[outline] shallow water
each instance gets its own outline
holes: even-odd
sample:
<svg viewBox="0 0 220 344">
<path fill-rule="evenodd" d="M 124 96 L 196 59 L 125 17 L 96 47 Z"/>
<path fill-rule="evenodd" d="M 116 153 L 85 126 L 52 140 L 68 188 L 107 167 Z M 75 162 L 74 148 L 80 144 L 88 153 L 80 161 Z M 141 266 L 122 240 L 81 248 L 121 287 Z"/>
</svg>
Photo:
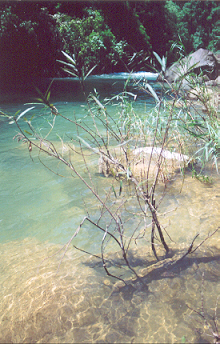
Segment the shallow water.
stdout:
<svg viewBox="0 0 220 344">
<path fill-rule="evenodd" d="M 125 287 L 121 283 L 105 274 L 98 258 L 86 255 L 70 246 L 63 259 L 64 250 L 58 252 L 73 234 L 85 214 L 84 201 L 88 206 L 93 216 L 97 213 L 97 203 L 86 188 L 76 178 L 72 178 L 66 169 L 55 166 L 65 175 L 65 179 L 53 174 L 42 166 L 34 150 L 31 160 L 24 144 L 18 143 L 11 138 L 16 134 L 16 129 L 5 122 L 0 122 L 0 197 L 1 201 L 0 216 L 0 251 L 1 255 L 0 274 L 0 342 L 58 342 L 153 343 L 177 343 L 184 336 L 187 342 L 212 342 L 212 338 L 205 335 L 210 334 L 202 319 L 197 316 L 188 306 L 199 311 L 203 301 L 207 320 L 215 314 L 217 296 L 220 294 L 220 233 L 216 233 L 198 250 L 173 269 L 149 274 L 146 287 L 136 284 Z M 183 187 L 181 178 L 177 175 L 168 183 L 166 195 L 161 205 L 161 221 L 174 242 L 169 243 L 174 250 L 178 247 L 185 252 L 198 232 L 197 244 L 218 227 L 220 220 L 220 188 L 219 175 L 210 168 L 206 172 L 213 181 L 211 185 L 206 185 L 186 174 Z M 144 239 L 131 247 L 130 261 L 140 275 L 144 276 L 146 270 L 154 260 L 150 250 L 148 235 Z M 103 235 L 87 224 L 81 232 L 72 243 L 94 254 L 100 254 L 100 241 Z M 55 104 L 63 113 L 84 116 L 83 102 L 76 97 L 75 101 L 66 99 L 58 100 Z M 106 179 L 97 175 L 96 158 L 91 156 L 92 173 L 96 176 L 98 187 L 105 189 Z M 121 258 L 117 248 L 110 243 L 107 258 L 121 264 Z M 4 102 L 2 108 L 12 113 L 25 106 L 16 101 L 11 104 Z M 153 102 L 141 99 L 137 111 L 144 112 Z M 72 132 L 72 128 L 66 127 L 61 120 L 58 124 L 62 130 Z M 121 267 L 121 274 L 130 279 L 130 274 Z M 220 304 L 216 312 L 219 316 Z M 128 225 L 133 225 L 134 218 Z M 77 160 L 80 169 L 81 163 Z"/>
</svg>

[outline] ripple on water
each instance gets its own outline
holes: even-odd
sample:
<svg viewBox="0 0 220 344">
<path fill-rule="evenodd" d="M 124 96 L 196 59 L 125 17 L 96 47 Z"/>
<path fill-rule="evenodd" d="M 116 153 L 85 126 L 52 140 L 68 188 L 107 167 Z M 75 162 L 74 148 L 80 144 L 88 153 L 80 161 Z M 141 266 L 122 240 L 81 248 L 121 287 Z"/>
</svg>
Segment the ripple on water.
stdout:
<svg viewBox="0 0 220 344">
<path fill-rule="evenodd" d="M 41 243 L 34 239 L 24 239 L 26 240 L 0 244 L 1 259 L 0 318 L 0 342 L 79 342 L 83 343 L 94 342 L 98 343 L 105 342 L 132 342 L 136 343 L 143 342 L 178 342 L 183 335 L 190 341 L 196 341 L 196 333 L 194 329 L 199 326 L 187 306 L 188 305 L 197 310 L 201 304 L 202 275 L 204 271 L 204 295 L 211 312 L 215 305 L 217 295 L 220 293 L 220 261 L 210 259 L 210 257 L 220 251 L 213 248 L 208 255 L 210 261 L 197 257 L 196 275 L 194 265 L 190 262 L 184 269 L 164 277 L 159 276 L 149 281 L 149 291 L 138 290 L 128 287 L 124 289 L 114 287 L 115 282 L 84 262 L 86 258 L 73 249 L 69 250 L 58 271 L 59 257 L 55 255 L 38 266 L 46 256 L 54 254 L 61 246 L 47 243 Z M 147 256 L 145 251 L 142 260 Z M 93 258 L 87 258 L 90 262 Z"/>
</svg>

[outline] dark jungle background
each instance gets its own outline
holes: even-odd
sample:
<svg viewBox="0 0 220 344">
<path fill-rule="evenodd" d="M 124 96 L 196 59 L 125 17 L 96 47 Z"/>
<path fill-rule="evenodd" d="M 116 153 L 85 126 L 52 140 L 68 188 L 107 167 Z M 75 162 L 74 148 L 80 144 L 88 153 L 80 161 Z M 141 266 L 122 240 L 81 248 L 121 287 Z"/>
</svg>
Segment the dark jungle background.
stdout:
<svg viewBox="0 0 220 344">
<path fill-rule="evenodd" d="M 220 7 L 218 1 L 133 1 L 129 2 L 95 1 L 84 2 L 80 1 L 63 2 L 51 1 L 32 1 L 12 2 L 0 2 L 0 79 L 2 88 L 22 82 L 44 77 L 60 77 L 65 76 L 56 60 L 63 59 L 62 50 L 70 54 L 74 54 L 78 69 L 89 69 L 97 65 L 92 74 L 97 74 L 128 71 L 147 70 L 147 64 L 159 67 L 154 59 L 153 50 L 160 55 L 167 55 L 170 64 L 177 59 L 176 50 L 172 48 L 174 42 L 181 42 L 186 54 L 199 48 L 207 48 L 215 52 L 219 50 L 219 11 Z"/>
</svg>

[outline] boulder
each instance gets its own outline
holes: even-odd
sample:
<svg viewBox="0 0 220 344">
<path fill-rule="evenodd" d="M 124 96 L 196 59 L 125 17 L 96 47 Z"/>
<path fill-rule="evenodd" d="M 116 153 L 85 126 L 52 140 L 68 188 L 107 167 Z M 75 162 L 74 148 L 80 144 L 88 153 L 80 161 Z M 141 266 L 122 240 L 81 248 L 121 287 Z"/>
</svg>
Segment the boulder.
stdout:
<svg viewBox="0 0 220 344">
<path fill-rule="evenodd" d="M 180 168 L 186 167 L 190 162 L 190 158 L 186 155 L 179 153 L 166 150 L 159 147 L 141 147 L 130 151 L 129 158 L 129 166 L 130 170 L 135 178 L 140 181 L 145 179 L 148 176 L 150 180 L 154 179 L 158 171 L 158 159 L 161 155 L 161 163 L 159 171 L 159 181 L 171 180 L 172 176 L 179 172 Z M 101 153 L 99 160 L 99 173 L 104 175 L 105 177 L 114 176 L 118 176 L 122 173 L 120 166 L 123 165 L 126 167 L 126 164 L 124 154 L 122 150 L 115 150 L 114 158 L 110 159 L 105 156 Z"/>
<path fill-rule="evenodd" d="M 208 80 L 206 83 L 205 81 L 206 86 L 220 86 L 220 76 L 219 76 L 214 80 Z"/>
<path fill-rule="evenodd" d="M 217 112 L 220 111 L 220 95 L 219 91 L 217 87 L 215 88 L 209 86 L 219 86 L 219 77 L 215 80 L 212 80 L 212 82 L 206 83 L 206 87 L 202 87 L 200 86 L 192 89 L 186 94 L 186 98 L 188 105 L 189 106 L 193 106 L 195 110 L 195 108 L 200 109 L 204 112 L 214 113 L 213 112 L 213 110 L 215 110 L 217 116 Z"/>
<path fill-rule="evenodd" d="M 218 76 L 218 61 L 215 55 L 211 51 L 201 48 L 200 49 L 179 61 L 174 63 L 165 73 L 165 78 L 170 85 L 174 82 L 179 81 L 180 77 L 185 76 L 189 74 L 189 72 L 193 72 L 199 75 L 202 70 L 205 77 L 206 81 L 211 80 L 215 80 Z M 187 79 L 183 86 L 187 87 Z M 161 79 L 161 74 L 158 78 L 159 82 Z"/>
<path fill-rule="evenodd" d="M 144 155 L 152 154 L 154 157 L 154 155 L 158 157 L 161 155 L 164 159 L 173 160 L 175 160 L 181 162 L 185 162 L 189 161 L 189 157 L 186 155 L 181 154 L 179 153 L 173 152 L 163 149 L 159 147 L 140 147 L 142 148 L 137 148 L 133 150 L 133 154 L 137 156 Z"/>
</svg>

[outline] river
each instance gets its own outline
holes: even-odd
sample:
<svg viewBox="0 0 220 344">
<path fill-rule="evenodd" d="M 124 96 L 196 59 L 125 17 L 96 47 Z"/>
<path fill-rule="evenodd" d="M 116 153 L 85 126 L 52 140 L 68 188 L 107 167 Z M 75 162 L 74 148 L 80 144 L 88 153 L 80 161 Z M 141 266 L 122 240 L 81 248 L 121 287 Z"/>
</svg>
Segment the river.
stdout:
<svg viewBox="0 0 220 344">
<path fill-rule="evenodd" d="M 206 324 L 190 309 L 201 310 L 202 303 L 208 320 L 216 314 L 220 316 L 220 306 L 216 307 L 217 298 L 220 293 L 220 236 L 218 232 L 175 270 L 162 276 L 153 276 L 149 282 L 146 290 L 129 288 L 121 290 L 115 287 L 116 280 L 106 275 L 99 261 L 93 257 L 77 250 L 71 244 L 59 267 L 63 251 L 55 255 L 70 238 L 86 214 L 85 203 L 89 207 L 91 214 L 95 216 L 97 209 L 97 203 L 88 190 L 77 178 L 71 176 L 65 168 L 60 168 L 65 178 L 54 174 L 43 166 L 34 150 L 30 159 L 26 145 L 13 139 L 17 132 L 16 126 L 1 118 L 0 123 L 0 250 L 1 255 L 0 268 L 0 342 L 23 342 L 124 343 L 158 343 L 201 342 L 205 338 L 209 343 L 213 340 L 202 332 L 210 334 Z M 169 186 L 160 211 L 165 213 L 162 223 L 176 244 L 186 243 L 185 249 L 198 232 L 201 240 L 218 227 L 220 222 L 220 185 L 219 176 L 211 166 L 205 171 L 212 181 L 211 185 L 202 183 L 188 174 L 182 186 L 182 178 L 178 177 Z M 52 101 L 62 114 L 69 116 L 75 115 L 77 119 L 86 117 L 85 102 L 77 81 L 70 78 L 54 80 L 51 92 Z M 25 103 L 33 102 L 36 95 L 32 89 L 21 85 L 19 89 L 2 91 L 0 99 L 2 111 L 13 114 L 28 107 Z M 121 73 L 117 75 L 89 77 L 86 87 L 87 92 L 95 88 L 100 95 L 100 99 L 115 95 L 122 91 L 127 74 Z M 73 244 L 95 254 L 100 254 L 100 241 L 103 235 L 87 224 L 75 238 Z M 145 246 L 132 247 L 133 263 L 143 268 L 153 259 L 148 239 Z M 140 115 L 146 114 L 154 105 L 154 99 L 143 92 L 139 92 L 133 106 L 136 113 Z M 99 188 L 106 188 L 106 178 L 98 174 L 97 157 L 92 157 L 92 172 Z M 68 123 L 58 118 L 56 124 L 62 139 L 65 134 L 73 135 L 72 129 Z M 153 87 L 160 87 L 153 80 L 155 75 L 148 75 Z M 41 88 L 45 90 L 49 81 L 41 83 Z M 52 133 L 51 140 L 58 142 L 56 135 Z M 129 86 L 128 92 L 137 92 L 133 87 Z M 109 112 L 114 115 L 115 107 L 110 107 Z M 79 169 L 83 169 L 82 162 L 78 160 Z M 134 74 L 134 79 L 142 76 Z M 75 155 L 74 163 L 78 163 Z"/>
</svg>

